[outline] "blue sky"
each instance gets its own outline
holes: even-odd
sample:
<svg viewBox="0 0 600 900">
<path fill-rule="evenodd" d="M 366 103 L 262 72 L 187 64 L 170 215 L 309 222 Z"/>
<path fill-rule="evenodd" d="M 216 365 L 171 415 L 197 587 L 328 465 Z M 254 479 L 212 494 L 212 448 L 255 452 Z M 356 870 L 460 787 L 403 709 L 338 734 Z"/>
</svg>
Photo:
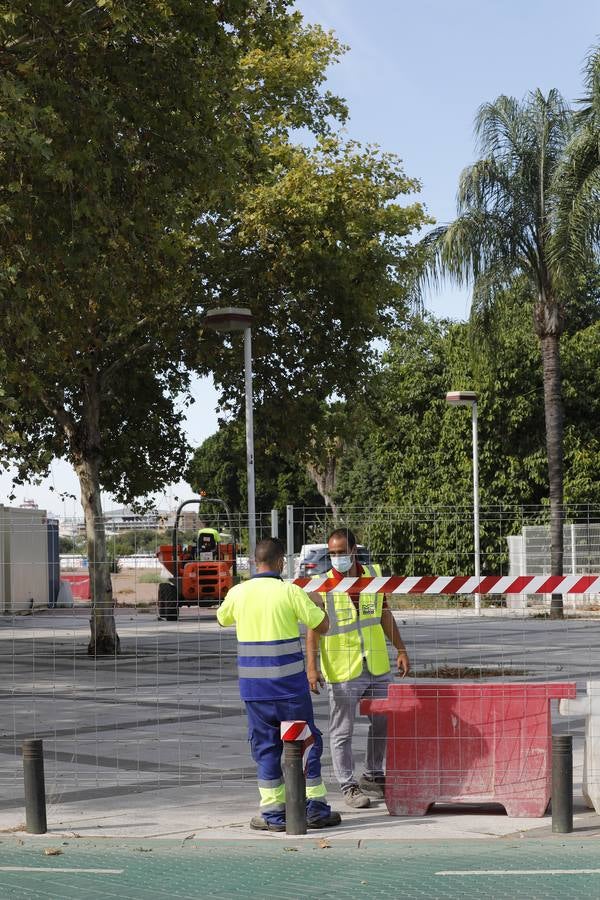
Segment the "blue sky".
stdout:
<svg viewBox="0 0 600 900">
<path fill-rule="evenodd" d="M 477 107 L 503 93 L 522 98 L 529 90 L 558 88 L 568 101 L 575 101 L 582 93 L 582 68 L 588 51 L 600 34 L 600 4 L 595 0 L 520 0 L 451 0 L 409 0 L 299 0 L 297 5 L 307 19 L 334 30 L 342 42 L 351 47 L 341 62 L 330 70 L 329 88 L 347 99 L 351 117 L 347 127 L 348 135 L 396 153 L 403 159 L 406 173 L 422 182 L 421 198 L 438 222 L 449 221 L 454 215 L 456 189 L 460 171 L 477 157 L 472 128 Z M 438 313 L 464 319 L 468 314 L 468 295 L 451 288 L 426 299 L 428 307 Z"/>
<path fill-rule="evenodd" d="M 452 219 L 459 172 L 474 159 L 473 117 L 480 104 L 503 93 L 521 97 L 538 86 L 544 93 L 555 86 L 571 102 L 582 96 L 582 69 L 588 49 L 600 39 L 600 3 L 596 0 L 502 0 L 301 0 L 296 3 L 306 19 L 333 30 L 350 49 L 329 74 L 328 87 L 346 99 L 350 109 L 347 136 L 398 154 L 403 159 L 406 173 L 422 182 L 421 198 L 439 223 Z M 48 489 L 50 485 L 79 494 L 76 479 L 67 464 L 56 462 L 44 486 L 17 490 L 17 503 L 28 496 L 56 514 L 79 514 L 79 504 L 72 501 L 60 502 Z M 196 402 L 188 419 L 188 435 L 195 445 L 216 430 L 216 395 L 208 379 L 194 383 Z M 425 299 L 427 307 L 437 313 L 463 319 L 468 315 L 468 294 L 449 287 Z M 158 500 L 160 505 L 169 505 L 175 495 L 186 496 L 190 489 L 180 484 Z M 0 503 L 8 503 L 10 477 L 0 475 Z M 114 504 L 106 497 L 106 508 Z"/>
</svg>

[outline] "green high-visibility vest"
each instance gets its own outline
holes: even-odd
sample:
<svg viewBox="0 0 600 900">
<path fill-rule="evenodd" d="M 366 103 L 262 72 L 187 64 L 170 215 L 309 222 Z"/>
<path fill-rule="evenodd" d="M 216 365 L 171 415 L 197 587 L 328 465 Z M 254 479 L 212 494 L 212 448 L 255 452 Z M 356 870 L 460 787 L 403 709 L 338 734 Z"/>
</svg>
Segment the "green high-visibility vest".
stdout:
<svg viewBox="0 0 600 900">
<path fill-rule="evenodd" d="M 352 680 L 363 672 L 363 659 L 372 675 L 381 675 L 391 670 L 385 635 L 381 623 L 384 599 L 384 593 L 370 594 L 359 594 L 358 599 L 358 611 L 349 594 L 333 592 L 321 595 L 329 618 L 330 625 L 328 633 L 320 637 L 321 670 L 327 682 L 336 683 Z M 381 575 L 381 568 L 377 565 L 362 566 L 365 573 L 373 577 Z M 331 569 L 326 577 L 334 577 Z"/>
</svg>

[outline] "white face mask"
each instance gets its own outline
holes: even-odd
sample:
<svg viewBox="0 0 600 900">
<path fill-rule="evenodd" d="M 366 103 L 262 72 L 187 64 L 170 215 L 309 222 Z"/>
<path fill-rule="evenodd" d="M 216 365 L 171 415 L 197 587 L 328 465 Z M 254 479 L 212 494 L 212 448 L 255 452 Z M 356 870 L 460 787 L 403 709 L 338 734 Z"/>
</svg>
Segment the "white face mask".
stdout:
<svg viewBox="0 0 600 900">
<path fill-rule="evenodd" d="M 352 568 L 353 562 L 353 557 L 350 555 L 331 555 L 331 562 L 334 568 L 339 572 L 343 573 L 348 572 Z"/>
</svg>

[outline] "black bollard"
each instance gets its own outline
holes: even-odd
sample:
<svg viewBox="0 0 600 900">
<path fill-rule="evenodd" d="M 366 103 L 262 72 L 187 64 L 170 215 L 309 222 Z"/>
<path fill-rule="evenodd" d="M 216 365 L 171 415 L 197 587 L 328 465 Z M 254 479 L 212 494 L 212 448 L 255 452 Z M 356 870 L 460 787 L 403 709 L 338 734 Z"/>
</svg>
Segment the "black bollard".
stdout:
<svg viewBox="0 0 600 900">
<path fill-rule="evenodd" d="M 45 792 L 43 753 L 43 743 L 41 739 L 28 739 L 23 742 L 22 747 L 26 820 L 26 832 L 34 834 L 43 834 L 47 832 L 47 826 Z"/>
<path fill-rule="evenodd" d="M 292 835 L 303 835 L 307 833 L 305 782 L 303 767 L 303 740 L 284 741 L 284 760 L 283 767 L 286 795 L 286 833 Z"/>
<path fill-rule="evenodd" d="M 552 740 L 552 833 L 571 833 L 573 829 L 573 774 L 572 735 L 553 735 Z"/>
</svg>

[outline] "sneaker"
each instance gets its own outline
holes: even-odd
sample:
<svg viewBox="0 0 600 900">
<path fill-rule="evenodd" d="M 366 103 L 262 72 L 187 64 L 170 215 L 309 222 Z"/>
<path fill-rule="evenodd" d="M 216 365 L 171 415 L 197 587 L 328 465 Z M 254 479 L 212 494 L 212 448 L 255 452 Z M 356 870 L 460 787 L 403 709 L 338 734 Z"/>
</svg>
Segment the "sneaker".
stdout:
<svg viewBox="0 0 600 900">
<path fill-rule="evenodd" d="M 362 809 L 370 807 L 370 800 L 368 796 L 362 792 L 358 785 L 353 785 L 344 792 L 345 804 L 353 808 Z"/>
<path fill-rule="evenodd" d="M 316 829 L 328 827 L 333 827 L 341 824 L 341 815 L 337 812 L 331 811 L 328 816 L 311 820 L 307 820 L 307 829 Z"/>
<path fill-rule="evenodd" d="M 375 799 L 383 799 L 385 795 L 385 776 L 381 775 L 373 777 L 362 775 L 359 780 L 358 784 L 361 791 Z"/>
<path fill-rule="evenodd" d="M 254 830 L 278 832 L 285 832 L 286 828 L 285 824 L 270 823 L 261 815 L 253 816 L 250 822 L 250 828 Z"/>
</svg>

